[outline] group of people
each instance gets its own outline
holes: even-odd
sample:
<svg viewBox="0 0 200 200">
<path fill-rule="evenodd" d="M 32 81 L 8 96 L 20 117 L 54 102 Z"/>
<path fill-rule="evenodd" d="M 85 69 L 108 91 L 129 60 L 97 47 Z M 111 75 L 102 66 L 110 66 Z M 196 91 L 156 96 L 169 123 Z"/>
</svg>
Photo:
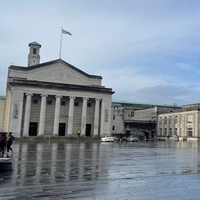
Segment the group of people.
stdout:
<svg viewBox="0 0 200 200">
<path fill-rule="evenodd" d="M 15 138 L 12 134 L 12 132 L 7 133 L 3 132 L 0 132 L 0 145 L 1 157 L 3 157 L 5 152 L 5 148 L 6 146 L 7 154 L 8 156 L 9 151 L 13 152 L 12 147 L 11 149 L 12 144 L 15 139 Z"/>
</svg>

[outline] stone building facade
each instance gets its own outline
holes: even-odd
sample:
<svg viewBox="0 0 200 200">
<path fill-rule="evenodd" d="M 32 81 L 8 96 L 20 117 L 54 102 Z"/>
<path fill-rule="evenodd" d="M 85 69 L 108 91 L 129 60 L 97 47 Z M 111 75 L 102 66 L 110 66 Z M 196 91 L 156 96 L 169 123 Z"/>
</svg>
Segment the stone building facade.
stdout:
<svg viewBox="0 0 200 200">
<path fill-rule="evenodd" d="M 157 126 L 158 116 L 163 113 L 171 113 L 179 111 L 183 108 L 177 106 L 163 105 L 159 105 L 145 104 L 137 103 L 117 102 L 113 102 L 112 105 L 112 134 L 117 136 L 120 132 L 121 133 L 125 134 L 126 136 L 131 135 L 135 135 L 141 138 L 142 139 L 152 139 L 156 137 L 157 136 L 156 129 L 157 131 Z"/>
<path fill-rule="evenodd" d="M 3 131 L 12 131 L 16 137 L 43 136 L 75 136 L 77 129 L 81 129 L 81 136 L 90 136 L 97 137 L 110 134 L 111 128 L 111 110 L 112 94 L 114 93 L 111 88 L 107 88 L 101 85 L 102 77 L 95 75 L 90 75 L 84 72 L 61 59 L 54 60 L 49 62 L 40 63 L 40 57 L 39 52 L 41 45 L 35 42 L 29 44 L 30 50 L 28 57 L 28 67 L 17 66 L 11 65 L 8 70 L 8 74 L 6 98 L 4 110 L 4 123 Z"/>
<path fill-rule="evenodd" d="M 180 139 L 195 140 L 199 140 L 200 136 L 200 125 L 199 127 L 200 119 L 200 104 L 190 104 L 192 105 L 187 105 L 183 106 L 181 111 L 180 112 L 172 113 L 160 114 L 158 117 L 157 134 L 158 138 L 167 138 L 165 137 L 173 138 L 175 134 Z"/>
</svg>

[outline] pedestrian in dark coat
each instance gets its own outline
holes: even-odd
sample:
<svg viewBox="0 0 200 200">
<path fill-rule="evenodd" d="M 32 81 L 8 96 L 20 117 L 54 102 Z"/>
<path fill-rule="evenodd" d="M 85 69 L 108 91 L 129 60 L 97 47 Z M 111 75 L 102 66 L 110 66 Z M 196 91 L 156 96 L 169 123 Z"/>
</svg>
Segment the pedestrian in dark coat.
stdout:
<svg viewBox="0 0 200 200">
<path fill-rule="evenodd" d="M 12 135 L 12 131 L 11 133 L 10 131 L 7 137 L 7 152 L 8 154 L 10 149 L 12 153 L 13 151 L 11 147 L 12 144 L 15 139 L 16 138 Z"/>
</svg>

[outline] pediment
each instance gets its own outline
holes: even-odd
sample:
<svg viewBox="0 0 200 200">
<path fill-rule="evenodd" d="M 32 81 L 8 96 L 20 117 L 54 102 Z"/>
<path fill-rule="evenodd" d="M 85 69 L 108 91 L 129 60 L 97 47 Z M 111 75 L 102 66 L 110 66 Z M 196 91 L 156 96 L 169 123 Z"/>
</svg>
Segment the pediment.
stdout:
<svg viewBox="0 0 200 200">
<path fill-rule="evenodd" d="M 60 59 L 56 60 L 29 67 L 18 68 L 15 66 L 9 68 L 14 70 L 18 69 L 16 73 L 15 71 L 15 77 L 17 72 L 18 76 L 19 74 L 19 70 L 21 75 L 22 76 L 28 80 L 41 81 L 55 83 L 71 84 L 78 85 L 87 85 L 85 86 L 92 85 L 101 85 L 101 76 L 90 75 L 73 66 L 66 62 Z"/>
</svg>

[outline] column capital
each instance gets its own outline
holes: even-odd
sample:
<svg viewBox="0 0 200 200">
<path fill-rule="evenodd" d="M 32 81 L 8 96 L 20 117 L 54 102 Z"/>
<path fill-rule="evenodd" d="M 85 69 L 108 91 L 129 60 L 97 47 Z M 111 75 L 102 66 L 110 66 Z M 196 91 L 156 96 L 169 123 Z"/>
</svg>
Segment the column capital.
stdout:
<svg viewBox="0 0 200 200">
<path fill-rule="evenodd" d="M 24 95 L 29 96 L 33 96 L 33 94 L 31 93 L 27 93 Z"/>
<path fill-rule="evenodd" d="M 44 97 L 48 97 L 48 95 L 46 94 L 42 94 L 39 96 Z"/>
<path fill-rule="evenodd" d="M 56 95 L 55 98 L 62 98 L 62 96 L 60 95 Z"/>
<path fill-rule="evenodd" d="M 101 98 L 96 98 L 95 101 L 101 101 Z"/>
<path fill-rule="evenodd" d="M 70 96 L 69 99 L 76 99 L 76 97 L 74 96 Z"/>
<path fill-rule="evenodd" d="M 84 97 L 81 99 L 85 100 L 89 100 L 89 97 Z"/>
</svg>

